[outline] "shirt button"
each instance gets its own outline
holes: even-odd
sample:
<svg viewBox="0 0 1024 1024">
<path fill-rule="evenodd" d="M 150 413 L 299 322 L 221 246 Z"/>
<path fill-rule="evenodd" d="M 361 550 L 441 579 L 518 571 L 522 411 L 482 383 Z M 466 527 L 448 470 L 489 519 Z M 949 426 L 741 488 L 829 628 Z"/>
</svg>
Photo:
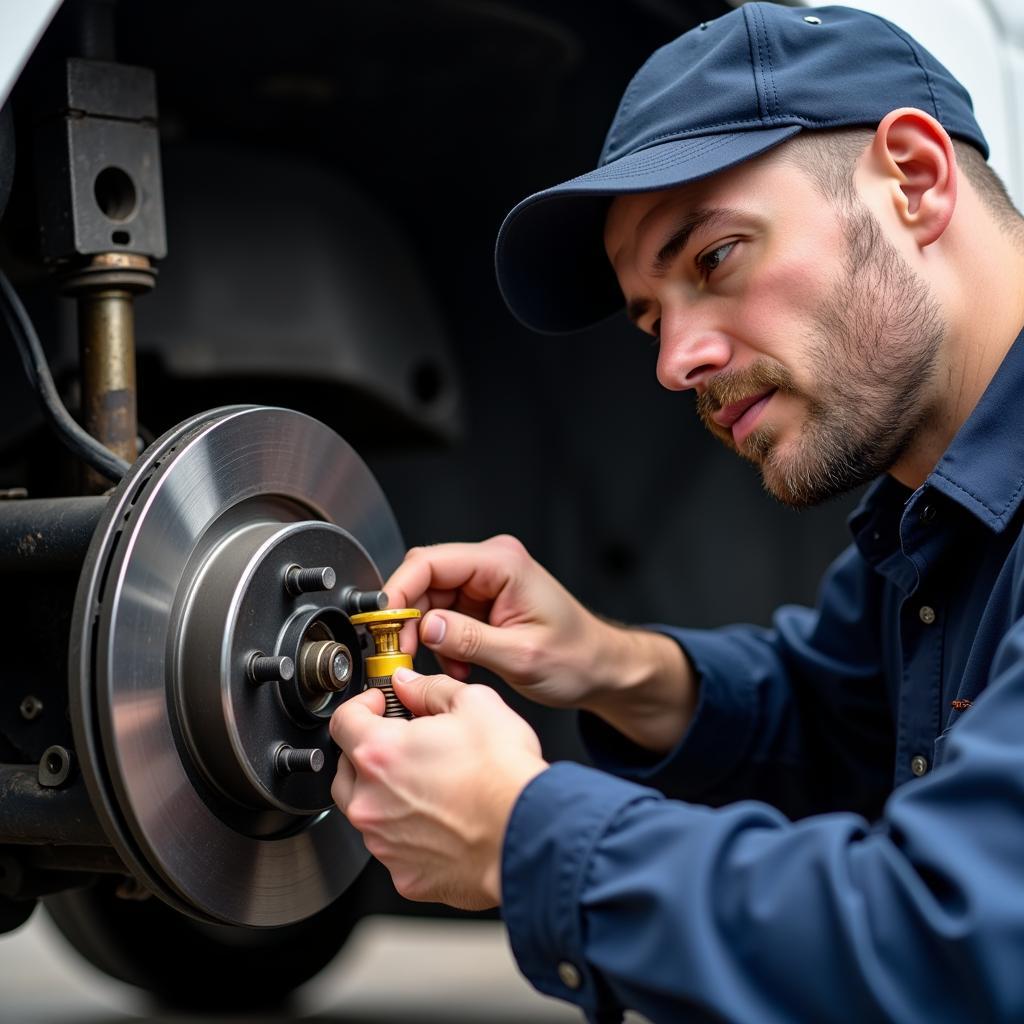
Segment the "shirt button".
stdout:
<svg viewBox="0 0 1024 1024">
<path fill-rule="evenodd" d="M 572 990 L 578 990 L 583 982 L 579 971 L 575 965 L 567 961 L 561 961 L 557 967 L 557 972 L 560 979 L 565 986 Z"/>
<path fill-rule="evenodd" d="M 936 508 L 932 505 L 925 505 L 920 514 L 920 521 L 925 524 L 931 523 L 936 518 Z"/>
<path fill-rule="evenodd" d="M 922 623 L 926 625 L 930 625 L 934 623 L 936 619 L 936 615 L 935 611 L 931 606 L 923 605 L 919 610 L 919 617 Z"/>
<path fill-rule="evenodd" d="M 929 766 L 928 760 L 922 755 L 916 755 L 911 758 L 910 766 L 913 776 L 920 777 L 927 773 Z"/>
</svg>

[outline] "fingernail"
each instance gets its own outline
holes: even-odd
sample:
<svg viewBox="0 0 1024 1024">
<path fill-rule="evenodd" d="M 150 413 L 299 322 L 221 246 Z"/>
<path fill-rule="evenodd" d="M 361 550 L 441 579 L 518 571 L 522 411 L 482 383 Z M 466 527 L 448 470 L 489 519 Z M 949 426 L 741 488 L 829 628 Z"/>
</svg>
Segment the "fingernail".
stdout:
<svg viewBox="0 0 1024 1024">
<path fill-rule="evenodd" d="M 426 618 L 423 626 L 422 637 L 423 642 L 429 645 L 436 645 L 442 642 L 446 631 L 446 621 L 442 615 L 435 614 Z"/>
<path fill-rule="evenodd" d="M 421 677 L 419 673 L 411 669 L 399 667 L 392 674 L 392 681 L 396 681 L 400 683 L 410 682 Z"/>
</svg>

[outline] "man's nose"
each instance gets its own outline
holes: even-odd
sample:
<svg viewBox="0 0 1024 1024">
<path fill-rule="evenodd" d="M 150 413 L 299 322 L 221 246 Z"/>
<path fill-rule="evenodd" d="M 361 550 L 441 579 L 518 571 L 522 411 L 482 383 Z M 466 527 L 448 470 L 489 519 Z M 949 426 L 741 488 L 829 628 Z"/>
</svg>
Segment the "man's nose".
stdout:
<svg viewBox="0 0 1024 1024">
<path fill-rule="evenodd" d="M 657 372 L 657 378 L 665 389 L 677 391 L 699 388 L 712 376 L 725 368 L 733 357 L 733 346 L 728 337 L 721 332 L 693 322 L 666 323 L 664 317 L 661 326 Z"/>
</svg>

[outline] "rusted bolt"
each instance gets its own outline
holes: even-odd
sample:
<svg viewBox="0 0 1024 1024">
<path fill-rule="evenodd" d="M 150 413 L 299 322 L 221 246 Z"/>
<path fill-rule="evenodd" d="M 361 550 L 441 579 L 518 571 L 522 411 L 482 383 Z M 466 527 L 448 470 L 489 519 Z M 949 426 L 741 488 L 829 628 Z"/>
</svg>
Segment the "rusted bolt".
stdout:
<svg viewBox="0 0 1024 1024">
<path fill-rule="evenodd" d="M 300 652 L 299 661 L 299 679 L 301 684 L 310 695 L 315 697 L 324 693 L 335 693 L 346 689 L 352 676 L 353 658 L 347 646 L 332 640 L 310 642 L 304 645 Z"/>
<path fill-rule="evenodd" d="M 44 707 L 43 702 L 37 697 L 33 695 L 28 695 L 24 697 L 19 706 L 19 710 L 22 717 L 27 721 L 31 721 L 38 717 L 42 712 Z"/>
<path fill-rule="evenodd" d="M 53 745 L 45 750 L 39 762 L 37 776 L 40 785 L 49 788 L 56 788 L 62 786 L 68 779 L 71 773 L 73 758 L 72 752 L 60 745 Z"/>
</svg>

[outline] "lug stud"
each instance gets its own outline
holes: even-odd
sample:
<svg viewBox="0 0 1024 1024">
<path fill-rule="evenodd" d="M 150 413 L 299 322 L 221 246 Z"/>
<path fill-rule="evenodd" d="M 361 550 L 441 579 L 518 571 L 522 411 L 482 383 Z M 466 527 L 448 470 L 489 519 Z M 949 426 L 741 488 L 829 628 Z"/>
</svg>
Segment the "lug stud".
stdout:
<svg viewBox="0 0 1024 1024">
<path fill-rule="evenodd" d="M 298 772 L 310 772 L 315 773 L 321 771 L 325 762 L 325 756 L 323 750 L 318 748 L 294 748 L 285 744 L 278 748 L 275 758 L 275 766 L 278 773 L 282 775 L 286 775 Z"/>
<path fill-rule="evenodd" d="M 354 587 L 349 587 L 342 590 L 340 603 L 343 609 L 350 615 L 386 609 L 388 602 L 388 597 L 385 591 L 379 590 L 360 590 Z"/>
<path fill-rule="evenodd" d="M 250 659 L 248 666 L 248 675 L 251 681 L 256 683 L 291 680 L 295 673 L 295 665 L 292 658 L 285 656 L 266 656 L 257 651 Z"/>
<path fill-rule="evenodd" d="M 336 574 L 334 568 L 328 567 L 303 568 L 297 565 L 292 565 L 285 571 L 285 587 L 288 593 L 296 596 L 305 593 L 332 590 L 336 584 Z"/>
</svg>

